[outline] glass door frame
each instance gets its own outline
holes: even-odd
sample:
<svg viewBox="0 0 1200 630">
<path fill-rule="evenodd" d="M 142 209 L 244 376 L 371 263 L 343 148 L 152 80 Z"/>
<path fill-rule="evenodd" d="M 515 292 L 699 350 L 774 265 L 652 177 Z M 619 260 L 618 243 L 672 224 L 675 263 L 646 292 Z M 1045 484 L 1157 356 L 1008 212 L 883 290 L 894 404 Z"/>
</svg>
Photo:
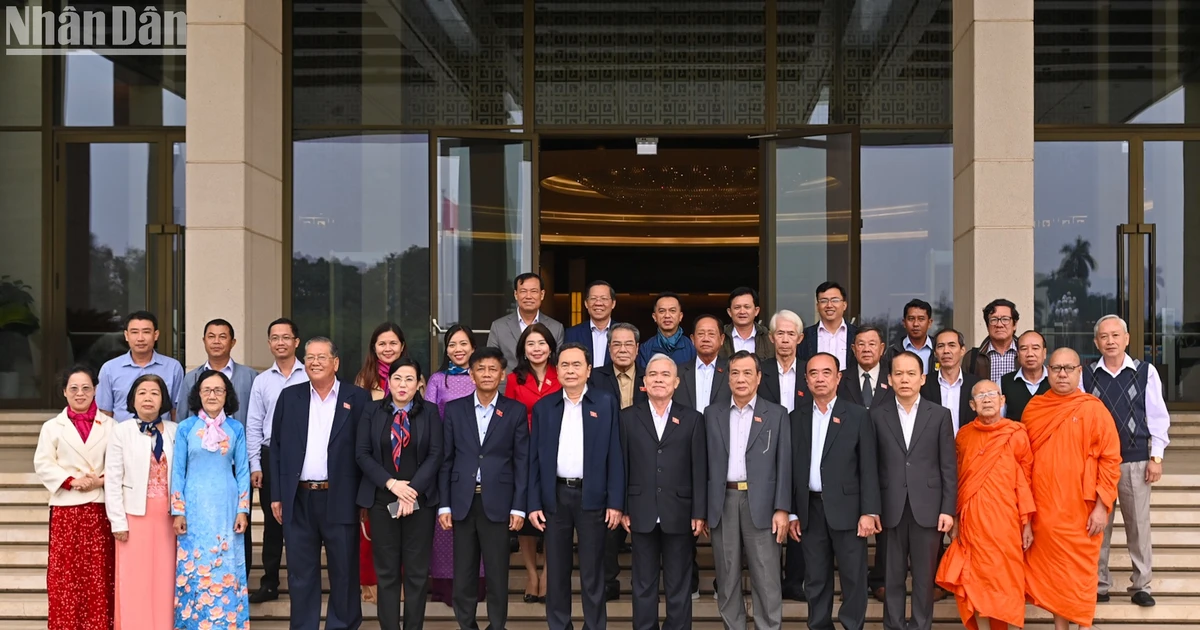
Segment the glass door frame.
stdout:
<svg viewBox="0 0 1200 630">
<path fill-rule="evenodd" d="M 530 211 L 531 229 L 530 240 L 532 269 L 540 274 L 540 187 L 538 183 L 540 144 L 538 134 L 517 130 L 501 131 L 434 129 L 428 135 L 429 161 L 429 235 L 430 277 L 429 281 L 430 329 L 430 373 L 439 368 L 442 355 L 442 336 L 451 322 L 439 322 L 440 306 L 439 301 L 440 289 L 439 280 L 440 248 L 439 237 L 441 205 L 439 186 L 439 172 L 440 140 L 445 139 L 490 140 L 502 140 L 530 143 L 531 185 Z M 484 345 L 489 330 L 473 329 L 476 345 Z"/>
<path fill-rule="evenodd" d="M 54 132 L 50 175 L 52 190 L 49 219 L 46 224 L 48 249 L 45 256 L 46 288 L 45 329 L 53 332 L 44 343 L 43 382 L 47 384 L 42 395 L 44 401 L 53 405 L 60 401 L 61 395 L 52 383 L 54 375 L 65 368 L 68 342 L 66 312 L 67 175 L 65 169 L 67 144 L 149 144 L 158 146 L 158 159 L 153 176 L 158 180 L 154 215 L 146 225 L 147 251 L 149 255 L 149 240 L 156 236 L 171 236 L 182 240 L 184 227 L 175 223 L 173 209 L 175 191 L 173 166 L 174 146 L 186 142 L 183 128 L 169 128 L 155 131 L 79 130 L 58 129 Z M 182 294 L 177 282 L 175 257 L 183 257 L 182 247 L 161 249 L 164 253 L 147 258 L 147 281 L 146 294 L 152 302 L 145 306 L 159 317 L 160 335 L 156 351 L 169 356 L 175 356 L 176 325 L 171 315 L 175 296 Z"/>
<path fill-rule="evenodd" d="M 829 125 L 790 129 L 772 133 L 748 136 L 760 140 L 761 170 L 760 184 L 761 190 L 760 241 L 759 245 L 760 265 L 760 290 L 764 313 L 775 313 L 779 308 L 775 292 L 777 255 L 776 239 L 778 232 L 776 220 L 778 205 L 775 188 L 778 176 L 776 157 L 781 142 L 800 140 L 832 135 L 847 135 L 851 142 L 851 213 L 848 239 L 849 271 L 846 279 L 849 305 L 844 316 L 848 322 L 856 322 L 860 314 L 861 260 L 861 232 L 862 228 L 861 207 L 861 127 L 848 125 Z M 815 323 L 811 311 L 798 313 L 807 326 Z M 812 310 L 816 309 L 815 296 Z"/>
</svg>

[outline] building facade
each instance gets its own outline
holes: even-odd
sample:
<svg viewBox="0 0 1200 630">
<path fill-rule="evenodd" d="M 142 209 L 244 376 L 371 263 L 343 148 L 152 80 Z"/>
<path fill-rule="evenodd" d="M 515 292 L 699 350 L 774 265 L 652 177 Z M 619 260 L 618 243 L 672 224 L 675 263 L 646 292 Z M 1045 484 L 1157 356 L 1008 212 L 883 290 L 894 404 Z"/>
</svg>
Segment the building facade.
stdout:
<svg viewBox="0 0 1200 630">
<path fill-rule="evenodd" d="M 402 324 L 410 350 L 427 364 L 441 355 L 436 333 L 456 321 L 480 330 L 512 307 L 511 277 L 534 268 L 547 278 L 547 310 L 562 321 L 578 321 L 585 282 L 602 277 L 638 308 L 655 292 L 674 289 L 706 308 L 724 308 L 719 296 L 740 283 L 758 287 L 765 311 L 786 307 L 813 318 L 812 288 L 830 278 L 849 288 L 849 316 L 896 329 L 909 298 L 931 302 L 938 325 L 955 325 L 977 344 L 984 336 L 982 305 L 1002 295 L 1019 305 L 1021 329 L 1041 329 L 1052 346 L 1071 346 L 1093 356 L 1091 328 L 1102 314 L 1120 312 L 1132 327 L 1131 354 L 1158 366 L 1173 407 L 1200 407 L 1200 251 L 1200 107 L 1191 87 L 1200 69 L 1200 12 L 1178 0 L 686 0 L 634 3 L 532 0 L 161 0 L 127 4 L 138 16 L 186 11 L 186 54 L 126 54 L 88 45 L 72 54 L 5 54 L 0 67 L 0 406 L 37 407 L 60 404 L 52 375 L 74 361 L 97 364 L 121 351 L 120 317 L 145 307 L 161 317 L 160 349 L 194 367 L 205 359 L 199 333 L 207 320 L 223 316 L 238 330 L 235 359 L 261 368 L 270 363 L 265 325 L 283 313 L 297 320 L 303 336 L 326 334 L 343 345 L 343 374 L 358 368 L 370 330 L 386 319 Z M 53 0 L 9 0 L 5 13 L 61 12 Z M 76 12 L 111 10 L 112 3 L 74 2 Z M 17 45 L 6 21 L 6 53 Z"/>
</svg>

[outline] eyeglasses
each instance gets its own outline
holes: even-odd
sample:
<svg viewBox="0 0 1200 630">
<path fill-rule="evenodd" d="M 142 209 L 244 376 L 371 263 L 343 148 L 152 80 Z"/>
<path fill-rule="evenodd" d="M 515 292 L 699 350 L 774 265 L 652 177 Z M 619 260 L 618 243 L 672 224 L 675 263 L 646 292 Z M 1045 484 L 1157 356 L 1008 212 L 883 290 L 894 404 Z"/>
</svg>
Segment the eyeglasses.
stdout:
<svg viewBox="0 0 1200 630">
<path fill-rule="evenodd" d="M 1076 369 L 1080 367 L 1079 365 L 1049 365 L 1049 370 L 1053 372 L 1066 374 L 1072 372 Z"/>
<path fill-rule="evenodd" d="M 88 394 L 93 392 L 94 388 L 91 386 L 73 386 L 68 388 L 67 387 L 67 392 L 73 395 L 78 394 Z"/>
<path fill-rule="evenodd" d="M 1000 317 L 994 317 L 988 319 L 988 323 L 995 326 L 1000 325 L 1009 325 L 1015 321 L 1012 317 L 1006 316 Z"/>
<path fill-rule="evenodd" d="M 637 343 L 632 341 L 622 342 L 613 341 L 609 343 L 611 349 L 635 349 L 638 347 Z"/>
<path fill-rule="evenodd" d="M 982 392 L 974 396 L 974 400 L 982 401 L 994 398 L 998 398 L 1001 394 L 1000 392 L 996 391 L 989 391 L 985 392 Z"/>
<path fill-rule="evenodd" d="M 844 299 L 834 297 L 836 298 L 822 298 L 817 300 L 818 305 L 838 305 L 842 303 Z"/>
<path fill-rule="evenodd" d="M 606 304 L 612 302 L 612 299 L 608 296 L 591 296 L 586 299 L 586 302 L 593 304 Z"/>
<path fill-rule="evenodd" d="M 305 363 L 316 364 L 327 364 L 331 362 L 335 357 L 328 355 L 321 354 L 323 355 L 309 355 L 305 357 Z"/>
<path fill-rule="evenodd" d="M 269 342 L 273 344 L 282 342 L 285 343 L 289 343 L 297 338 L 290 335 L 275 335 L 269 337 Z"/>
<path fill-rule="evenodd" d="M 226 389 L 222 387 L 217 387 L 213 388 L 204 388 L 200 389 L 200 394 L 205 397 L 212 396 L 222 396 L 226 394 Z"/>
</svg>

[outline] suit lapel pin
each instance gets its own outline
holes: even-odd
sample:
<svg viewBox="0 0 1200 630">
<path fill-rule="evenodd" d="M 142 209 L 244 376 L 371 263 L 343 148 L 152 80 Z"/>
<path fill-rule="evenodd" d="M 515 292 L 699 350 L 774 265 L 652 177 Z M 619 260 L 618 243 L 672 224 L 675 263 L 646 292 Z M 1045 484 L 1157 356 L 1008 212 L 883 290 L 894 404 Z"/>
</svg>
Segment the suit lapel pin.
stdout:
<svg viewBox="0 0 1200 630">
<path fill-rule="evenodd" d="M 589 415 L 594 418 L 598 418 L 598 415 L 596 411 L 591 411 L 590 410 Z"/>
<path fill-rule="evenodd" d="M 716 370 L 719 373 L 723 373 L 723 369 L 719 367 L 717 367 Z"/>
<path fill-rule="evenodd" d="M 498 417 L 503 417 L 503 415 L 502 410 L 498 409 L 495 410 L 495 415 Z"/>
<path fill-rule="evenodd" d="M 646 387 L 642 386 L 640 388 L 639 386 L 639 391 L 642 392 L 646 392 Z"/>
<path fill-rule="evenodd" d="M 760 423 L 762 422 L 762 418 L 758 416 L 754 416 L 754 421 Z"/>
<path fill-rule="evenodd" d="M 797 390 L 797 396 L 802 397 L 804 396 L 804 392 L 801 390 Z"/>
<path fill-rule="evenodd" d="M 885 391 L 888 387 L 886 383 L 880 383 L 879 386 L 881 389 L 885 389 Z"/>
<path fill-rule="evenodd" d="M 343 407 L 348 410 L 351 409 L 351 404 L 348 402 L 343 402 Z"/>
<path fill-rule="evenodd" d="M 834 424 L 840 424 L 841 422 L 840 418 L 836 417 L 833 417 L 832 420 Z"/>
</svg>

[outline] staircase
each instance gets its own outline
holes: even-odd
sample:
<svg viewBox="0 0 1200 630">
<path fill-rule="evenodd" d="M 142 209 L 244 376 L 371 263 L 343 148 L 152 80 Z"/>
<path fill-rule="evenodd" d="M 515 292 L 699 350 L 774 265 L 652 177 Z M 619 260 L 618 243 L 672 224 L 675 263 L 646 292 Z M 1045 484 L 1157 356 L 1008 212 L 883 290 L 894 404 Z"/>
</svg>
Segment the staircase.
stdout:
<svg viewBox="0 0 1200 630">
<path fill-rule="evenodd" d="M 1118 511 L 1111 561 L 1116 586 L 1110 603 L 1097 605 L 1096 627 L 1129 630 L 1200 628 L 1200 413 L 1172 414 L 1171 445 L 1166 454 L 1165 475 L 1152 494 L 1152 511 L 1155 579 L 1152 586 L 1158 606 L 1144 609 L 1131 604 L 1122 591 L 1128 583 L 1131 567 Z M 32 458 L 41 424 L 56 412 L 0 412 L 0 630 L 45 629 L 47 616 L 46 585 L 48 494 L 32 472 Z M 526 577 L 518 554 L 513 554 L 510 575 L 510 629 L 525 630 L 546 628 L 544 606 L 521 601 Z M 702 540 L 700 554 L 702 597 L 693 603 L 694 629 L 711 630 L 723 627 L 711 589 L 714 576 L 711 546 Z M 252 628 L 264 630 L 286 629 L 289 614 L 285 570 L 280 600 L 251 607 Z M 609 620 L 617 627 L 628 627 L 632 616 L 629 588 L 629 555 L 622 555 L 622 598 L 608 604 Z M 427 608 L 427 627 L 438 630 L 456 627 L 450 607 L 432 601 Z M 935 606 L 935 629 L 961 628 L 954 603 L 949 598 Z M 787 601 L 784 606 L 785 625 L 799 628 L 807 614 L 806 604 Z M 1048 629 L 1053 627 L 1046 612 L 1028 607 L 1026 628 Z M 868 610 L 868 627 L 881 628 L 882 604 L 871 599 Z M 256 545 L 261 539 L 261 515 L 256 504 L 252 519 Z M 262 570 L 257 550 L 249 582 L 256 588 Z M 375 627 L 375 606 L 364 603 L 365 628 Z M 576 624 L 581 624 L 582 611 L 577 594 L 574 609 Z M 578 594 L 579 582 L 576 575 L 571 583 Z M 482 603 L 479 620 L 486 622 Z"/>
</svg>

